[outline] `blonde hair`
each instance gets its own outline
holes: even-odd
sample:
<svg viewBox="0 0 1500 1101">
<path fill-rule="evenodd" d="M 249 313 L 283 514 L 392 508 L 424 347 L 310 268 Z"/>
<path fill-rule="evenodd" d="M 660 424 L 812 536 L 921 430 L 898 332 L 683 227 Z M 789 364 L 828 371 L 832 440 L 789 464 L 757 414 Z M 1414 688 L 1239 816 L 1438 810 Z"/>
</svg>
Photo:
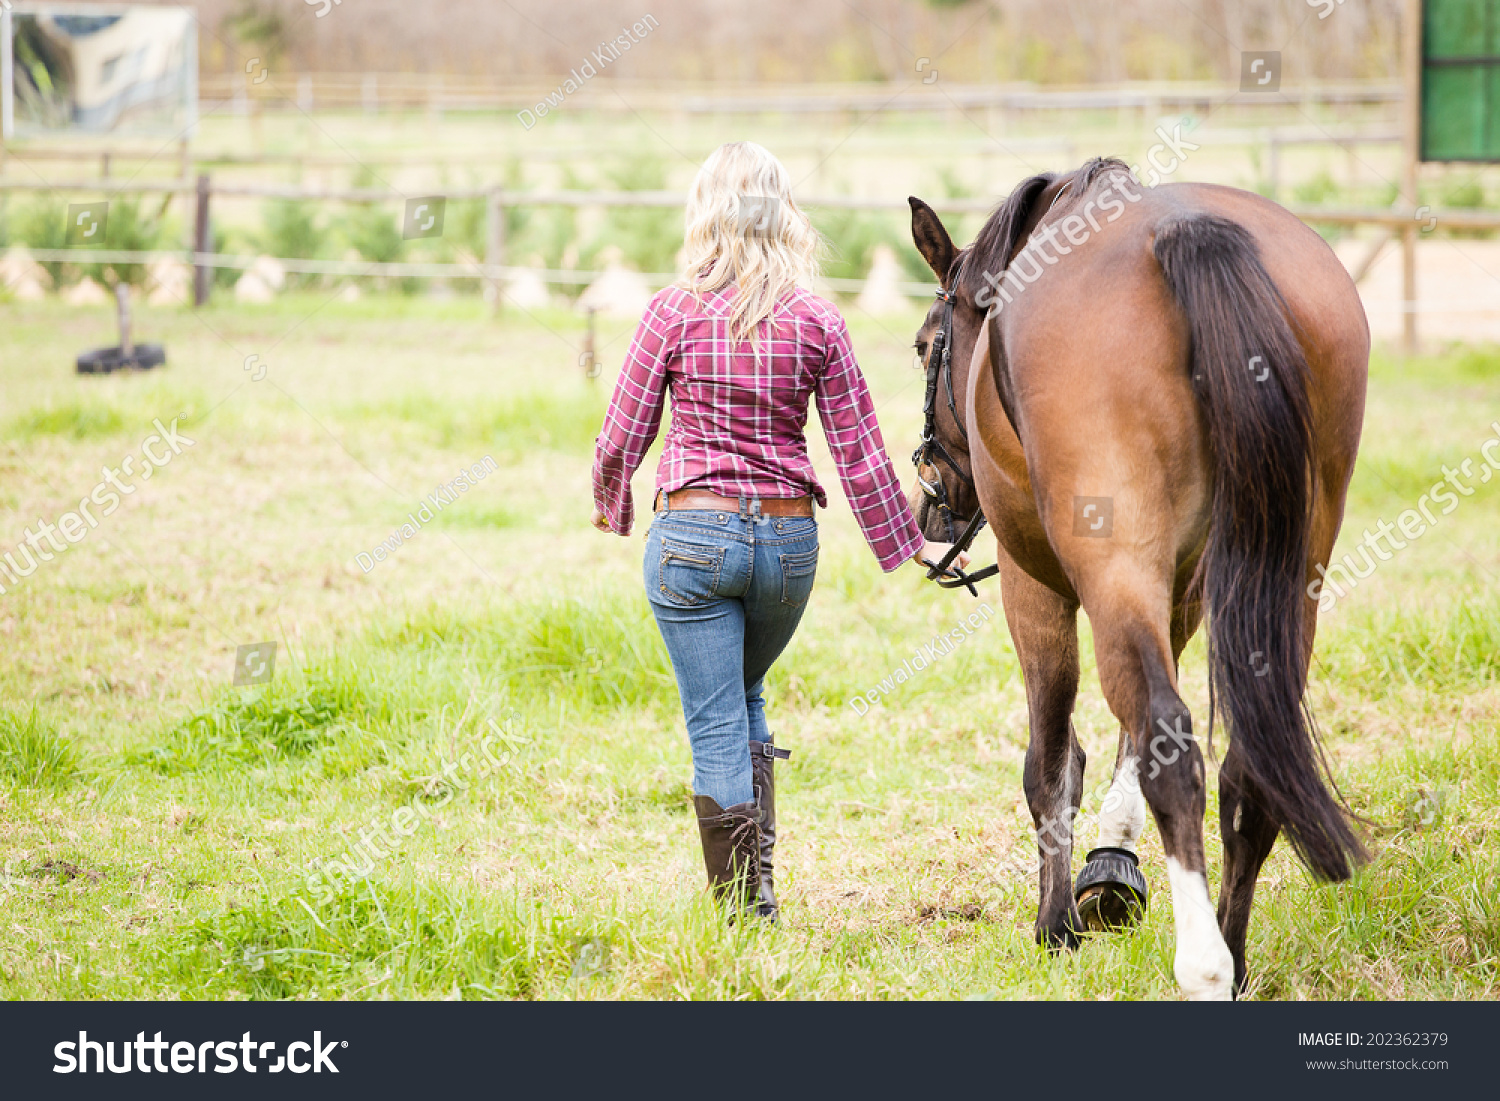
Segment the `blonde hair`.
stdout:
<svg viewBox="0 0 1500 1101">
<path fill-rule="evenodd" d="M 750 141 L 722 144 L 703 162 L 690 192 L 685 215 L 684 273 L 678 285 L 698 296 L 733 285 L 738 289 L 730 319 L 730 339 L 757 344 L 759 324 L 771 316 L 777 303 L 799 284 L 809 286 L 817 276 L 821 238 L 792 198 L 789 175 L 781 162 L 765 148 Z"/>
</svg>

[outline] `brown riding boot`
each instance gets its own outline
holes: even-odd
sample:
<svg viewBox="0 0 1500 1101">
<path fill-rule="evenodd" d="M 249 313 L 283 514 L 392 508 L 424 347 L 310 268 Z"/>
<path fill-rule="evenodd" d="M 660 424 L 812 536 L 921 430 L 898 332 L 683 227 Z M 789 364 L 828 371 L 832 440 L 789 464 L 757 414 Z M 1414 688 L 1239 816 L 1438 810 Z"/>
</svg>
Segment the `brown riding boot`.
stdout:
<svg viewBox="0 0 1500 1101">
<path fill-rule="evenodd" d="M 695 795 L 694 801 L 709 884 L 717 901 L 730 901 L 732 914 L 754 910 L 761 888 L 760 857 L 761 851 L 760 812 L 754 801 L 723 808 L 710 796 Z"/>
<path fill-rule="evenodd" d="M 753 775 L 752 781 L 761 813 L 760 828 L 760 880 L 756 910 L 758 914 L 774 923 L 779 920 L 779 908 L 774 891 L 774 847 L 776 839 L 776 821 L 774 775 L 774 763 L 776 759 L 789 759 L 790 751 L 775 747 L 771 741 L 759 742 L 753 740 L 749 744 Z"/>
</svg>

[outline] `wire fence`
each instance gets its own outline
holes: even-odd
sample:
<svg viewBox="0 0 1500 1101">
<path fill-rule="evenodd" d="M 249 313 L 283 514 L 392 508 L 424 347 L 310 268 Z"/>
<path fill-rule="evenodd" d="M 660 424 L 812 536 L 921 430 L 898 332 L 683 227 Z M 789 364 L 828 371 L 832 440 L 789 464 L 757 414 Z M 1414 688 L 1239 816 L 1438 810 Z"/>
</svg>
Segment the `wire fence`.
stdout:
<svg viewBox="0 0 1500 1101">
<path fill-rule="evenodd" d="M 570 269 L 547 269 L 524 266 L 490 265 L 478 262 L 386 262 L 355 260 L 327 260 L 200 253 L 184 250 L 35 249 L 26 250 L 34 261 L 101 265 L 146 265 L 160 261 L 178 261 L 194 267 L 247 270 L 269 260 L 290 274 L 429 279 L 476 279 L 494 284 L 518 279 L 535 279 L 547 284 L 585 286 L 612 272 Z M 870 280 L 821 277 L 819 283 L 839 294 L 857 294 L 869 287 Z M 881 284 L 910 297 L 928 297 L 934 292 L 931 284 L 902 281 Z M 656 290 L 677 280 L 681 273 L 630 273 Z"/>
</svg>

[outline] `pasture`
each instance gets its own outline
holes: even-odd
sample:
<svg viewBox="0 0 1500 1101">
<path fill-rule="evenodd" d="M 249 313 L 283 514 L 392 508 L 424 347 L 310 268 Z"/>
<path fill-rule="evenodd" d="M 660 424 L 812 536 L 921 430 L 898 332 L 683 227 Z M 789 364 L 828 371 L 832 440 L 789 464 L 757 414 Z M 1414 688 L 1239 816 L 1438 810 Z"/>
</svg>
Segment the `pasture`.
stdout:
<svg viewBox="0 0 1500 1101">
<path fill-rule="evenodd" d="M 82 538 L 0 596 L 0 992 L 11 998 L 1173 998 L 1171 917 L 1154 825 L 1141 846 L 1153 903 L 1144 925 L 1054 958 L 1034 946 L 1034 843 L 1021 787 L 1026 701 L 992 581 L 979 600 L 928 585 L 909 567 L 881 576 L 849 517 L 817 429 L 813 457 L 831 497 L 817 586 L 801 632 L 770 678 L 767 717 L 794 759 L 779 771 L 781 928 L 722 928 L 708 904 L 688 796 L 689 756 L 671 673 L 640 589 L 641 538 L 608 538 L 588 528 L 590 447 L 632 325 L 602 322 L 603 378 L 589 383 L 575 366 L 582 321 L 564 310 L 490 318 L 480 301 L 373 295 L 350 303 L 323 289 L 247 308 L 222 295 L 205 311 L 138 308 L 137 335 L 166 344 L 171 366 L 143 376 L 76 379 L 76 351 L 112 342 L 109 311 L 0 301 L 0 552 L 40 517 L 55 523 L 164 421 L 193 441 Z M 1351 885 L 1317 886 L 1281 845 L 1263 870 L 1249 944 L 1252 998 L 1496 998 L 1500 978 L 1500 480 L 1477 483 L 1450 514 L 1379 567 L 1322 617 L 1310 696 L 1339 785 L 1366 825 L 1375 860 Z M 1376 351 L 1362 451 L 1337 555 L 1379 521 L 1394 519 L 1498 432 L 1500 349 L 1454 345 L 1414 359 Z M 922 375 L 911 366 L 917 306 L 908 318 L 850 315 L 851 330 L 901 476 L 920 421 Z M 1089 756 L 1088 791 L 1107 786 L 1117 730 L 1099 695 L 1086 628 L 1078 732 Z M 355 556 L 385 542 L 437 488 L 489 457 L 497 466 L 366 571 Z M 964 641 L 867 707 L 853 706 L 923 646 L 959 627 Z M 274 679 L 255 687 L 231 684 L 237 645 L 276 641 Z M 1184 699 L 1207 716 L 1202 639 L 1183 658 Z M 1210 762 L 1209 880 L 1218 893 L 1216 777 Z M 1086 806 L 1074 868 L 1093 839 Z M 384 855 L 352 858 L 363 832 Z M 329 871 L 334 861 L 361 864 L 362 878 Z M 645 503 L 654 456 L 635 483 Z"/>
</svg>

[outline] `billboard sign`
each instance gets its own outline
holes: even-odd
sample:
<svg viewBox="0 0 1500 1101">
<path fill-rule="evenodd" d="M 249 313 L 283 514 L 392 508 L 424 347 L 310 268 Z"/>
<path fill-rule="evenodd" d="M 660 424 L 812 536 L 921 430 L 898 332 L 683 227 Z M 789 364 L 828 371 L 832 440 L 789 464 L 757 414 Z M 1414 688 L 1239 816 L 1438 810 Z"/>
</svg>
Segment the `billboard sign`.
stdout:
<svg viewBox="0 0 1500 1101">
<path fill-rule="evenodd" d="M 197 115 L 197 21 L 192 8 L 136 5 L 16 4 L 0 12 L 0 120 L 5 138 L 120 134 L 190 137 Z"/>
</svg>

